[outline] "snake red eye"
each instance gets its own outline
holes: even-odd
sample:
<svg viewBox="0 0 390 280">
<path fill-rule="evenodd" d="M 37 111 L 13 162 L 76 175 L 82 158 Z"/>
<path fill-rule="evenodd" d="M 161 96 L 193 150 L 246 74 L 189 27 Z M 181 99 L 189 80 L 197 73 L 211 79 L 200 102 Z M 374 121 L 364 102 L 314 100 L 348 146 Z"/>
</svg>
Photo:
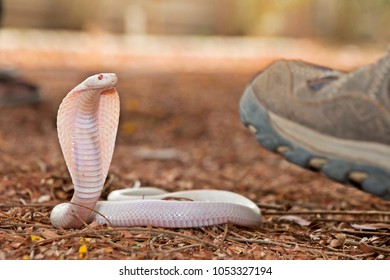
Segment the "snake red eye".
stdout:
<svg viewBox="0 0 390 280">
<path fill-rule="evenodd" d="M 101 75 L 98 75 L 97 79 L 98 77 L 98 80 L 102 80 L 103 78 L 103 74 L 99 74 Z"/>
</svg>

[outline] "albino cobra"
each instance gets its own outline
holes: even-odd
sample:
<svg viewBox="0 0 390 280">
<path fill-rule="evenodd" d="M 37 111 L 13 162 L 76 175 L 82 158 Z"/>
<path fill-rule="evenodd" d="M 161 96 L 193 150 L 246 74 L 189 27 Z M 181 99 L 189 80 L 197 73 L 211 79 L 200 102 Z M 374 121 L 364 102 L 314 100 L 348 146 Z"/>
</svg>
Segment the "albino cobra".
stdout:
<svg viewBox="0 0 390 280">
<path fill-rule="evenodd" d="M 119 97 L 115 87 L 118 81 L 117 76 L 112 73 L 104 73 L 91 76 L 69 92 L 62 102 L 58 111 L 57 126 L 60 144 L 74 187 L 74 194 L 70 203 L 63 203 L 54 207 L 51 214 L 51 223 L 58 228 L 77 228 L 92 221 L 102 224 L 106 223 L 112 226 L 142 226 L 177 227 L 197 227 L 225 223 L 232 223 L 244 226 L 257 226 L 261 221 L 261 214 L 259 208 L 250 200 L 240 195 L 228 191 L 206 190 L 198 190 L 169 193 L 152 187 L 135 189 L 131 188 L 112 192 L 109 196 L 107 201 L 98 201 L 101 194 L 111 161 L 115 144 L 119 117 Z M 188 201 L 166 200 L 167 197 L 184 198 Z"/>
</svg>

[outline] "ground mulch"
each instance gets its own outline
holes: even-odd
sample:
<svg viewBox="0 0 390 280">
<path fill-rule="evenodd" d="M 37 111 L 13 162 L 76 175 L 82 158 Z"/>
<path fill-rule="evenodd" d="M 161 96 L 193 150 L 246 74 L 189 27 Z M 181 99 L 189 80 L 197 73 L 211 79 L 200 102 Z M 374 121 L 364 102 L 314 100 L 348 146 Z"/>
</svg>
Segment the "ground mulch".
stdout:
<svg viewBox="0 0 390 280">
<path fill-rule="evenodd" d="M 390 259 L 390 203 L 351 187 L 341 185 L 313 172 L 304 170 L 261 148 L 238 120 L 238 102 L 245 86 L 252 76 L 272 61 L 281 57 L 299 58 L 345 69 L 374 60 L 379 53 L 349 47 L 340 49 L 323 47 L 319 44 L 305 41 L 251 41 L 195 40 L 155 38 L 141 40 L 137 46 L 129 45 L 132 39 L 102 35 L 79 35 L 36 32 L 19 33 L 15 31 L 0 35 L 0 67 L 5 68 L 13 67 L 27 80 L 39 86 L 43 101 L 39 104 L 0 108 L 0 259 Z M 99 72 L 115 72 L 119 77 L 118 91 L 121 98 L 121 115 L 117 144 L 102 199 L 112 190 L 139 184 L 146 186 L 157 186 L 170 191 L 197 189 L 223 189 L 237 192 L 255 201 L 262 210 L 264 221 L 258 228 L 244 228 L 233 225 L 223 225 L 192 229 L 172 229 L 149 227 L 112 228 L 107 225 L 90 224 L 75 230 L 54 229 L 50 223 L 49 217 L 52 206 L 71 199 L 72 185 L 59 146 L 55 127 L 57 107 L 67 92 L 87 76 Z"/>
</svg>

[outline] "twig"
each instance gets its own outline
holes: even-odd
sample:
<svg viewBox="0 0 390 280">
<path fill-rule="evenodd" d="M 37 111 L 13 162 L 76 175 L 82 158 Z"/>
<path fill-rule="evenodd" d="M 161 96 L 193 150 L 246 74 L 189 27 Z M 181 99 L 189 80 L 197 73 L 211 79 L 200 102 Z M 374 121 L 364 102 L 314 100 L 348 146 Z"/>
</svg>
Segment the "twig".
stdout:
<svg viewBox="0 0 390 280">
<path fill-rule="evenodd" d="M 332 255 L 345 258 L 355 260 L 359 258 L 354 255 L 350 255 L 343 253 L 331 251 L 312 250 L 307 250 L 310 252 L 314 254 L 316 253 L 321 255 L 324 259 L 328 260 L 329 259 L 327 255 Z M 372 254 L 371 252 L 370 255 Z M 363 254 L 366 255 L 368 254 Z"/>
<path fill-rule="evenodd" d="M 82 231 L 74 232 L 69 234 L 65 234 L 50 238 L 38 241 L 33 243 L 34 246 L 38 246 L 49 243 L 59 240 L 66 239 L 88 235 L 94 235 L 101 236 L 101 234 L 114 234 L 114 233 L 118 234 L 119 233 L 115 230 L 106 230 L 108 229 L 100 230 L 93 230 L 95 229 L 87 231 Z"/>
<path fill-rule="evenodd" d="M 377 215 L 390 216 L 390 211 L 341 211 L 317 210 L 313 210 L 311 211 L 263 211 L 264 216 L 265 215 L 368 215 L 372 216 L 373 215 Z"/>
<path fill-rule="evenodd" d="M 354 240 L 346 240 L 345 243 L 347 245 L 360 246 L 358 245 L 362 244 L 370 248 L 375 251 L 378 251 L 386 253 L 390 253 L 390 248 L 377 247 L 377 246 L 367 244 L 367 243 L 352 241 Z"/>
<path fill-rule="evenodd" d="M 228 237 L 227 240 L 237 241 L 240 242 L 255 243 L 263 245 L 280 246 L 284 248 L 291 249 L 292 249 L 292 246 L 285 244 L 273 241 L 264 240 L 262 239 L 248 239 L 244 238 Z"/>
<path fill-rule="evenodd" d="M 354 255 L 349 255 L 344 253 L 336 252 L 326 252 L 325 254 L 333 255 L 337 256 L 351 259 L 356 260 L 369 256 L 373 255 L 373 253 L 369 253 Z"/>
<path fill-rule="evenodd" d="M 277 210 L 286 211 L 286 207 L 284 206 L 283 206 L 272 204 L 256 203 L 257 206 L 262 209 L 268 209 Z M 267 212 L 263 210 L 264 212 L 262 213 L 266 213 L 268 214 Z"/>
<path fill-rule="evenodd" d="M 229 231 L 229 229 L 228 224 L 224 224 L 224 232 L 222 240 L 224 241 L 226 238 Z"/>
<path fill-rule="evenodd" d="M 332 231 L 344 233 L 355 235 L 377 235 L 386 236 L 390 236 L 390 232 L 370 231 L 366 231 L 362 230 L 362 231 L 353 230 L 341 229 L 343 230 L 336 229 L 332 230 Z"/>
<path fill-rule="evenodd" d="M 24 228 L 28 227 L 43 228 L 52 228 L 52 226 L 50 225 L 39 224 L 35 224 L 15 223 L 7 222 L 3 222 L 0 224 L 0 228 L 9 227 L 19 227 Z"/>
<path fill-rule="evenodd" d="M 201 247 L 201 245 L 199 244 L 190 244 L 192 245 L 188 245 L 180 247 L 177 248 L 164 251 L 161 252 L 165 253 L 171 253 L 180 251 L 192 248 Z"/>
<path fill-rule="evenodd" d="M 13 203 L 9 204 L 0 204 L 0 209 L 17 208 L 52 208 L 56 205 L 54 204 L 40 204 L 36 203 L 28 204 Z"/>
<path fill-rule="evenodd" d="M 157 238 L 161 237 L 161 234 L 157 234 L 159 235 L 156 235 L 152 238 L 148 238 L 149 240 L 149 248 L 154 252 L 156 252 L 157 251 L 155 247 L 154 246 L 154 242 Z"/>
<path fill-rule="evenodd" d="M 104 241 L 109 244 L 113 247 L 114 247 L 124 252 L 130 253 L 134 251 L 132 248 L 122 246 L 114 242 L 109 239 L 106 238 Z"/>
<path fill-rule="evenodd" d="M 131 228 L 124 227 L 116 228 L 116 229 L 120 230 L 126 230 L 130 232 L 132 231 L 139 232 L 148 232 L 157 234 L 161 234 L 172 235 L 192 240 L 193 241 L 206 245 L 215 249 L 221 249 L 220 247 L 214 244 L 207 242 L 196 237 L 190 236 L 180 233 L 172 231 L 160 229 L 149 228 L 129 227 Z"/>
</svg>

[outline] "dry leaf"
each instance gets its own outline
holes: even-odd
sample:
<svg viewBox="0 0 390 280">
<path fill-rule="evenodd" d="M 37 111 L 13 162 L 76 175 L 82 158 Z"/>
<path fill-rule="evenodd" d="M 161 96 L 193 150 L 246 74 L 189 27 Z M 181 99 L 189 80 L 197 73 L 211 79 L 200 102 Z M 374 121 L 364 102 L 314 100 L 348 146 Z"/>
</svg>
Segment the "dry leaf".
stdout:
<svg viewBox="0 0 390 280">
<path fill-rule="evenodd" d="M 113 253 L 114 249 L 111 247 L 106 247 L 108 248 L 104 248 L 104 254 L 109 254 Z"/>
<path fill-rule="evenodd" d="M 41 229 L 40 232 L 42 236 L 46 239 L 49 239 L 58 237 L 59 235 L 55 233 L 55 232 L 48 229 Z"/>
<path fill-rule="evenodd" d="M 358 245 L 360 249 L 366 253 L 372 253 L 376 251 L 374 250 L 365 244 L 363 243 L 359 243 L 359 245 Z"/>
<path fill-rule="evenodd" d="M 278 220 L 283 221 L 289 221 L 294 223 L 300 226 L 308 226 L 312 223 L 311 222 L 298 216 L 291 215 L 287 215 L 279 218 Z"/>
<path fill-rule="evenodd" d="M 334 248 L 336 248 L 342 246 L 344 242 L 341 241 L 337 239 L 333 239 L 333 241 L 332 239 L 329 245 Z"/>
<path fill-rule="evenodd" d="M 337 233 L 335 237 L 339 240 L 343 242 L 345 242 L 347 236 L 345 234 L 341 233 L 338 234 Z"/>
<path fill-rule="evenodd" d="M 329 245 L 334 248 L 341 247 L 343 245 L 344 245 L 346 239 L 346 235 L 344 234 L 338 234 L 334 237 L 336 237 L 336 239 L 332 239 Z"/>
</svg>

